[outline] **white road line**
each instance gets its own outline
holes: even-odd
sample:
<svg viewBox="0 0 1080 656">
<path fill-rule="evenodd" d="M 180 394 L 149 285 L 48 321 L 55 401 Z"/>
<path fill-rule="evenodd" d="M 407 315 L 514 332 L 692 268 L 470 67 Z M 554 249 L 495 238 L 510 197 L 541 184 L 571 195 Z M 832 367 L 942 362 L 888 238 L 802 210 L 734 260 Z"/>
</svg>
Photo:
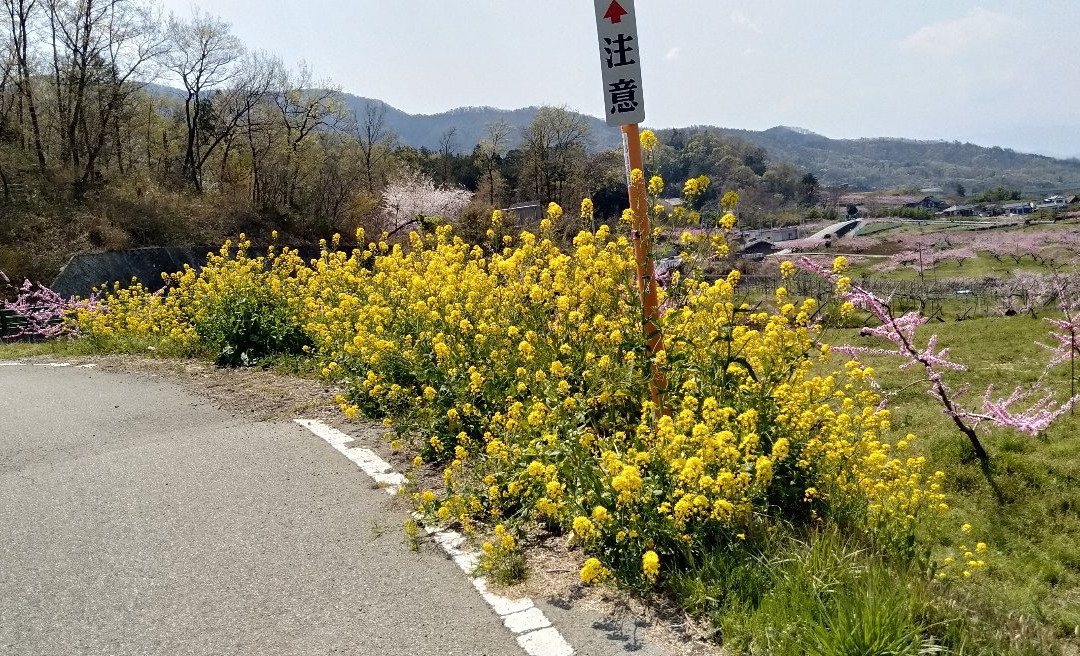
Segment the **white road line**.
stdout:
<svg viewBox="0 0 1080 656">
<path fill-rule="evenodd" d="M 489 592 L 485 577 L 472 578 L 473 585 L 492 609 L 515 636 L 518 643 L 529 656 L 572 656 L 575 652 L 572 647 L 530 598 L 511 599 Z M 397 472 L 384 460 L 371 450 L 361 446 L 353 446 L 354 438 L 318 420 L 298 418 L 293 420 L 325 441 L 347 457 L 391 495 L 396 494 L 406 482 L 405 476 Z M 467 547 L 465 537 L 456 531 L 425 527 L 428 534 L 467 575 L 472 575 L 480 562 L 480 553 Z"/>
<path fill-rule="evenodd" d="M 389 494 L 393 495 L 397 493 L 405 482 L 405 476 L 394 471 L 388 463 L 371 450 L 360 446 L 348 446 L 354 442 L 353 438 L 333 428 L 318 420 L 313 420 L 297 418 L 294 421 L 307 429 L 328 443 L 350 460 L 375 481 Z"/>
<path fill-rule="evenodd" d="M 25 363 L 16 361 L 0 361 L 0 367 L 9 366 L 24 366 Z"/>
<path fill-rule="evenodd" d="M 518 636 L 516 642 L 531 656 L 571 656 L 574 651 L 555 627 L 548 627 Z"/>
</svg>

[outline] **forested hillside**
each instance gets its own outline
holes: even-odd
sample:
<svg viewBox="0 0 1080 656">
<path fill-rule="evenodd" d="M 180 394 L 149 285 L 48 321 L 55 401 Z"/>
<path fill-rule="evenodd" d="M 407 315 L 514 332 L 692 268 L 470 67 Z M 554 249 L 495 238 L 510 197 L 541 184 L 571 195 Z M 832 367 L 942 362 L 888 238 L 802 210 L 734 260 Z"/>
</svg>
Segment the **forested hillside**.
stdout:
<svg viewBox="0 0 1080 656">
<path fill-rule="evenodd" d="M 1080 189 L 1080 162 L 1018 152 L 1011 149 L 945 141 L 920 141 L 892 138 L 834 139 L 796 128 L 776 127 L 763 131 L 698 126 L 684 129 L 659 131 L 662 136 L 680 143 L 699 133 L 712 132 L 762 147 L 770 161 L 788 162 L 803 170 L 811 172 L 825 185 L 846 185 L 861 190 L 936 187 L 953 190 L 958 183 L 975 192 L 1002 186 L 1036 193 Z M 486 126 L 495 121 L 504 121 L 513 128 L 523 128 L 533 120 L 539 108 L 508 110 L 485 107 L 468 107 L 430 115 L 412 115 L 386 105 L 386 122 L 406 145 L 437 150 L 447 143 L 458 151 L 467 152 L 484 140 Z M 620 133 L 595 117 L 578 115 L 591 126 L 593 149 L 618 148 Z M 370 104 L 385 105 L 382 101 L 345 95 L 347 105 L 362 114 Z"/>
<path fill-rule="evenodd" d="M 856 189 L 916 188 L 934 186 L 951 189 L 960 183 L 970 190 L 979 191 L 1002 185 L 1031 192 L 1080 189 L 1080 161 L 1055 159 L 1050 157 L 1021 153 L 998 147 L 988 148 L 967 143 L 940 141 L 919 141 L 886 138 L 834 139 L 792 128 L 776 127 L 762 132 L 730 129 L 718 129 L 721 133 L 749 141 L 764 148 L 774 158 L 790 162 L 817 175 L 825 185 L 847 184 Z M 689 132 L 718 130 L 710 127 L 692 128 Z"/>
</svg>

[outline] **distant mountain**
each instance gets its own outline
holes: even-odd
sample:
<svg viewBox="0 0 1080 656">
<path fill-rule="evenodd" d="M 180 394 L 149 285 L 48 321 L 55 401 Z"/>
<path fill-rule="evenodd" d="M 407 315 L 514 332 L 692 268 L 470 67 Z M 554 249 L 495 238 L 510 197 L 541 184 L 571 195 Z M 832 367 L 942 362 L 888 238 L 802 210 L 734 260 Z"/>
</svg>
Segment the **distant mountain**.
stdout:
<svg viewBox="0 0 1080 656">
<path fill-rule="evenodd" d="M 165 98 L 176 99 L 182 101 L 186 98 L 186 92 L 177 88 L 156 83 L 151 82 L 144 85 L 143 90 L 149 94 L 161 98 Z"/>
<path fill-rule="evenodd" d="M 815 136 L 819 137 L 822 136 L 812 131 L 805 128 L 790 126 L 778 126 L 774 129 L 778 129 L 787 130 L 801 135 L 808 136 Z"/>
<path fill-rule="evenodd" d="M 429 115 L 408 114 L 379 100 L 344 94 L 347 108 L 361 118 L 365 117 L 368 105 L 373 103 L 384 105 L 386 126 L 395 133 L 403 144 L 436 150 L 440 148 L 443 135 L 450 129 L 455 129 L 454 141 L 457 153 L 470 152 L 486 135 L 486 126 L 501 119 L 512 127 L 511 144 L 516 145 L 521 137 L 522 130 L 532 122 L 540 107 L 507 110 L 490 107 L 466 107 Z M 584 115 L 592 127 L 593 148 L 599 150 L 618 147 L 621 142 L 619 129 L 608 127 L 604 121 L 596 117 Z"/>
<path fill-rule="evenodd" d="M 938 186 L 950 191 L 959 183 L 972 192 L 1000 185 L 1032 192 L 1080 189 L 1080 160 L 1063 160 L 1041 155 L 1027 154 L 999 147 L 985 147 L 957 141 L 925 141 L 891 138 L 833 139 L 798 128 L 776 127 L 761 132 L 723 128 L 699 127 L 689 130 L 717 130 L 723 134 L 747 140 L 765 149 L 772 159 L 790 162 L 800 168 L 812 172 L 825 184 L 847 184 L 856 189 L 882 189 Z"/>
</svg>

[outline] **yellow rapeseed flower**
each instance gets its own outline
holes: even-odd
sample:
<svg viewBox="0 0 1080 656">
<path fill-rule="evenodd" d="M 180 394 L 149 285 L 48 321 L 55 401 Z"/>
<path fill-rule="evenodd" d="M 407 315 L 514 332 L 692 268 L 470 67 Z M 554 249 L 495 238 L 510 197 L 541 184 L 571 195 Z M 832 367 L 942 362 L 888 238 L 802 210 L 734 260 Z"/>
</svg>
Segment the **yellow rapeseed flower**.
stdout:
<svg viewBox="0 0 1080 656">
<path fill-rule="evenodd" d="M 659 558 L 655 551 L 649 550 L 644 553 L 642 559 L 642 570 L 644 575 L 650 580 L 655 580 L 659 572 Z"/>
<path fill-rule="evenodd" d="M 553 224 L 562 217 L 563 213 L 561 206 L 554 202 L 550 202 L 547 207 L 547 216 Z"/>
<path fill-rule="evenodd" d="M 593 201 L 589 198 L 584 198 L 581 202 L 580 213 L 582 221 L 591 221 L 594 216 L 594 208 Z"/>
<path fill-rule="evenodd" d="M 590 557 L 586 561 L 580 571 L 580 577 L 583 583 L 587 585 L 591 585 L 601 581 L 610 576 L 610 570 L 604 567 L 600 561 L 594 557 Z"/>
<path fill-rule="evenodd" d="M 640 140 L 642 148 L 646 153 L 651 153 L 658 145 L 658 140 L 653 131 L 647 129 L 640 132 Z"/>
</svg>

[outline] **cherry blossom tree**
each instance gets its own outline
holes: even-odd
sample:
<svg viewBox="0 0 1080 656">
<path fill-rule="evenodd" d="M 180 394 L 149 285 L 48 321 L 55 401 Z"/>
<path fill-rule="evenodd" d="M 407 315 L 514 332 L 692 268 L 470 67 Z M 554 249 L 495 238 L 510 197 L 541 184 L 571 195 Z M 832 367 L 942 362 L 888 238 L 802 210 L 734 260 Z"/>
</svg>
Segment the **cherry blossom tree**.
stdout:
<svg viewBox="0 0 1080 656">
<path fill-rule="evenodd" d="M 1004 261 L 1010 258 L 1014 264 L 1020 264 L 1025 257 L 1029 257 L 1033 262 L 1040 262 L 1043 258 L 1043 254 L 1048 245 L 1046 234 L 1034 233 L 1004 232 L 994 232 L 985 234 L 976 239 L 972 246 L 975 250 L 989 253 L 996 261 Z"/>
<path fill-rule="evenodd" d="M 473 193 L 463 188 L 437 187 L 431 178 L 418 171 L 407 171 L 391 183 L 383 193 L 382 202 L 384 223 L 382 227 L 389 235 L 393 235 L 428 218 L 439 217 L 453 223 L 472 199 Z"/>
<path fill-rule="evenodd" d="M 903 237 L 897 241 L 906 250 L 917 252 L 920 251 L 926 251 L 942 246 L 947 247 L 953 245 L 958 238 L 956 235 L 950 235 L 940 232 L 933 232 L 907 236 Z"/>
<path fill-rule="evenodd" d="M 1076 397 L 1076 357 L 1080 352 L 1080 297 L 1069 293 L 1069 286 L 1063 282 L 1060 286 L 1059 301 L 1059 308 L 1063 315 L 1063 319 L 1045 318 L 1054 328 L 1049 335 L 1058 343 L 1047 348 L 1051 349 L 1051 366 L 1062 364 L 1067 361 L 1070 366 L 1070 388 L 1072 397 Z"/>
<path fill-rule="evenodd" d="M 1052 268 L 1058 268 L 1065 266 L 1080 264 L 1080 231 L 1063 231 L 1054 235 L 1053 242 L 1050 248 L 1043 253 L 1043 260 Z"/>
<path fill-rule="evenodd" d="M 842 252 L 863 253 L 870 249 L 881 246 L 881 241 L 872 237 L 852 236 L 842 239 L 834 245 L 834 250 Z"/>
<path fill-rule="evenodd" d="M 911 250 L 904 250 L 894 254 L 887 259 L 871 267 L 871 270 L 880 273 L 890 273 L 918 265 L 920 261 L 920 256 L 919 252 Z"/>
<path fill-rule="evenodd" d="M 1027 272 L 1016 272 L 1009 278 L 999 280 L 996 286 L 998 301 L 997 315 L 1010 316 L 1018 314 L 1028 314 L 1034 318 L 1038 318 L 1038 313 L 1044 308 L 1058 299 L 1060 287 L 1050 276 Z"/>
<path fill-rule="evenodd" d="M 1075 257 L 1080 257 L 1080 231 L 1064 232 L 1056 237 L 1057 246 L 1066 251 Z"/>
</svg>

